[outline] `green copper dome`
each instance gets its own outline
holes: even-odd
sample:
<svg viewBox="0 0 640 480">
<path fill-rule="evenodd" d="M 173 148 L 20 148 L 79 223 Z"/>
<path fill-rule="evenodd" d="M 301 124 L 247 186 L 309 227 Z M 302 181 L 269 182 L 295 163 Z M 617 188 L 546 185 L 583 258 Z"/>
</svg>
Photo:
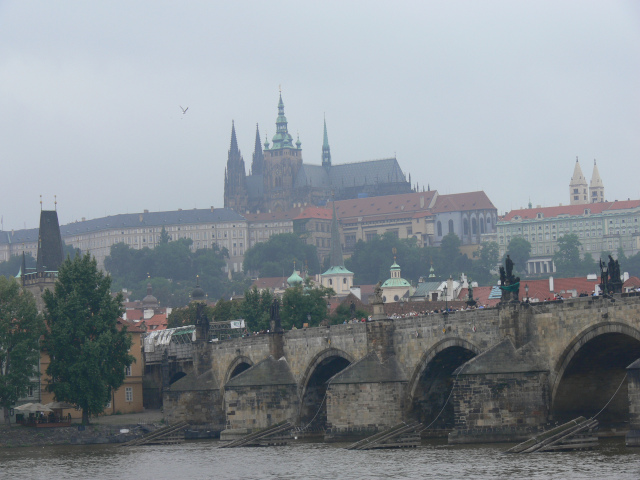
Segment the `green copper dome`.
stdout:
<svg viewBox="0 0 640 480">
<path fill-rule="evenodd" d="M 299 276 L 297 272 L 294 270 L 291 276 L 287 279 L 287 283 L 292 287 L 300 285 L 303 283 L 303 279 Z"/>
</svg>

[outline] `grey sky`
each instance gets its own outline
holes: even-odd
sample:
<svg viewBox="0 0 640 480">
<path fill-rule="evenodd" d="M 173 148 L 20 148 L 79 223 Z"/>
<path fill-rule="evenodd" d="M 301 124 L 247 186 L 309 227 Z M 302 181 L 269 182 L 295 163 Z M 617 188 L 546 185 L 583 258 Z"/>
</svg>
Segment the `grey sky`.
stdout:
<svg viewBox="0 0 640 480">
<path fill-rule="evenodd" d="M 233 119 L 247 168 L 250 164 L 257 122 L 263 139 L 274 135 L 280 84 L 291 135 L 299 133 L 305 163 L 321 163 L 322 121 L 325 114 L 334 164 L 395 156 L 414 183 L 447 193 L 484 189 L 501 213 L 531 203 L 549 206 L 568 202 L 568 185 L 577 155 L 588 179 L 596 158 L 609 200 L 640 197 L 640 3 L 633 1 L 334 2 L 90 1 L 0 1 L 0 145 L 2 158 L 0 208 L 5 230 L 38 226 L 40 193 L 49 209 L 56 194 L 61 223 L 120 213 L 223 206 L 223 177 Z M 190 109 L 182 116 L 179 105 Z"/>
</svg>

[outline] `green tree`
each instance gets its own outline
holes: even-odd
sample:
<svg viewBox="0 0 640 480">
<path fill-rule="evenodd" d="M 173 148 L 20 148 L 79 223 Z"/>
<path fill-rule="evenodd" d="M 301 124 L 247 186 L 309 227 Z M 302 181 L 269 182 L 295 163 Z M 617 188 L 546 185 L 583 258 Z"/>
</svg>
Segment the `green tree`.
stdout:
<svg viewBox="0 0 640 480">
<path fill-rule="evenodd" d="M 521 236 L 517 236 L 512 238 L 508 246 L 506 254 L 510 255 L 511 260 L 513 261 L 515 270 L 523 273 L 526 272 L 526 264 L 530 257 L 531 248 L 531 244 Z"/>
<path fill-rule="evenodd" d="M 283 295 L 280 313 L 283 328 L 290 329 L 295 325 L 296 328 L 302 328 L 304 323 L 309 323 L 309 326 L 316 326 L 327 317 L 327 302 L 335 293 L 333 289 L 320 286 L 311 289 L 308 284 L 286 289 Z"/>
<path fill-rule="evenodd" d="M 159 243 L 162 244 L 166 244 L 170 242 L 170 238 L 164 226 L 162 226 Z"/>
<path fill-rule="evenodd" d="M 474 257 L 477 258 L 473 265 L 471 270 L 473 278 L 480 285 L 486 285 L 493 284 L 495 279 L 491 271 L 495 269 L 499 261 L 499 247 L 497 242 L 483 242 L 479 250 L 474 253 Z"/>
<path fill-rule="evenodd" d="M 8 278 L 13 278 L 20 272 L 22 261 L 22 255 L 16 255 L 11 257 L 7 260 L 3 262 L 0 262 L 0 275 L 4 276 Z M 35 268 L 36 264 L 36 261 L 29 252 L 25 256 L 25 262 L 27 268 Z"/>
<path fill-rule="evenodd" d="M 354 283 L 359 284 L 372 284 L 388 279 L 390 275 L 390 268 L 394 260 L 394 247 L 396 252 L 395 256 L 397 263 L 402 267 L 402 277 L 414 280 L 423 275 L 428 268 L 425 258 L 425 251 L 417 246 L 415 238 L 407 239 L 399 239 L 394 233 L 388 232 L 366 242 L 361 240 L 356 243 L 352 256 L 345 261 L 345 267 L 354 273 Z"/>
<path fill-rule="evenodd" d="M 220 321 L 228 321 L 236 319 L 241 318 L 240 308 L 241 302 L 239 301 L 228 301 L 222 298 L 215 304 L 213 315 L 214 315 L 213 321 L 219 322 Z"/>
<path fill-rule="evenodd" d="M 244 294 L 244 299 L 240 308 L 241 314 L 245 321 L 249 331 L 257 331 L 269 329 L 270 313 L 270 307 L 273 301 L 274 297 L 269 290 L 258 291 L 255 285 L 251 289 L 247 289 Z"/>
<path fill-rule="evenodd" d="M 90 416 L 102 412 L 110 400 L 112 391 L 122 385 L 125 377 L 125 367 L 130 366 L 134 359 L 128 352 L 131 346 L 131 338 L 124 328 L 118 330 L 117 321 L 122 312 L 122 297 L 119 293 L 115 298 L 110 294 L 111 279 L 98 270 L 96 261 L 87 254 L 82 257 L 67 258 L 60 267 L 54 291 L 44 290 L 43 299 L 46 307 L 45 316 L 47 327 L 43 346 L 51 360 L 46 372 L 52 380 L 48 387 L 58 401 L 66 401 L 78 405 L 82 410 L 82 422 L 88 425 Z"/>
<path fill-rule="evenodd" d="M 586 252 L 581 263 L 581 275 L 587 275 L 591 273 L 598 273 L 599 269 L 591 253 Z"/>
<path fill-rule="evenodd" d="M 581 244 L 577 235 L 575 234 L 566 234 L 558 238 L 557 243 L 558 250 L 553 257 L 557 272 L 568 277 L 580 275 L 582 269 L 582 263 L 580 257 L 580 250 Z"/>
<path fill-rule="evenodd" d="M 354 315 L 351 314 L 350 307 L 343 303 L 339 305 L 331 316 L 331 324 L 341 324 L 349 320 L 353 317 L 358 318 L 356 319 L 366 318 L 370 315 L 368 312 L 360 308 L 356 308 Z"/>
<path fill-rule="evenodd" d="M 17 281 L 0 276 L 0 404 L 3 408 L 5 424 L 10 424 L 9 409 L 21 397 L 25 396 L 32 378 L 37 375 L 37 368 L 40 354 L 39 339 L 44 330 L 43 318 L 38 315 L 35 300 L 29 291 L 22 291 Z"/>
<path fill-rule="evenodd" d="M 290 274 L 293 269 L 294 263 L 300 268 L 307 264 L 310 273 L 319 272 L 320 268 L 316 247 L 305 243 L 298 235 L 291 233 L 273 235 L 268 241 L 259 243 L 247 250 L 244 257 L 243 270 L 247 272 L 252 272 L 262 277 L 272 277 Z"/>
<path fill-rule="evenodd" d="M 189 325 L 195 325 L 197 316 L 197 305 L 195 302 L 191 302 L 185 307 L 173 309 L 168 318 L 168 328 L 174 328 Z M 214 308 L 206 305 L 204 307 L 204 313 L 209 320 L 212 321 L 214 317 Z"/>
</svg>

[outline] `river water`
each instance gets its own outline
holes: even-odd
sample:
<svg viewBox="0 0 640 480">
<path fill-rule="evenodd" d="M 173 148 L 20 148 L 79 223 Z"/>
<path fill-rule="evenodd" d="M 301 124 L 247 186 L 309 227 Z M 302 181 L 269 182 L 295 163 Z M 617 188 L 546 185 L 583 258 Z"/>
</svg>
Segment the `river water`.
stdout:
<svg viewBox="0 0 640 480">
<path fill-rule="evenodd" d="M 640 449 L 626 448 L 622 439 L 601 440 L 599 449 L 591 451 L 560 453 L 544 453 L 524 455 L 502 454 L 508 445 L 485 445 L 449 446 L 444 443 L 425 443 L 420 448 L 405 450 L 348 451 L 335 444 L 293 442 L 290 446 L 258 448 L 217 449 L 218 441 L 188 442 L 180 445 L 124 447 L 114 446 L 54 446 L 34 448 L 0 449 L 0 479 L 23 479 L 69 480 L 78 479 L 194 480 L 207 479 L 402 479 L 477 479 L 512 478 L 523 479 L 640 479 Z"/>
</svg>

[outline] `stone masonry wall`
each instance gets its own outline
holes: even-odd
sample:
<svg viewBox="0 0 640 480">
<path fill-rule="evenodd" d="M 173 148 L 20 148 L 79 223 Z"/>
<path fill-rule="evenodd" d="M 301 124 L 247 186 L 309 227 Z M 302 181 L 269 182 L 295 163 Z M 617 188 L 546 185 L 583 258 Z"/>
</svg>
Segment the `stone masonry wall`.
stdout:
<svg viewBox="0 0 640 480">
<path fill-rule="evenodd" d="M 227 387 L 225 394 L 226 416 L 226 430 L 240 430 L 247 433 L 266 428 L 283 421 L 295 421 L 298 412 L 299 404 L 296 385 L 282 385 L 266 386 L 259 386 Z"/>
<path fill-rule="evenodd" d="M 222 410 L 222 398 L 219 390 L 200 391 L 196 390 L 192 391 L 169 391 L 164 393 L 163 406 L 164 415 L 166 423 L 173 424 L 178 423 L 182 421 L 186 421 L 193 425 L 211 425 L 216 426 L 223 425 L 225 421 L 224 414 Z"/>
<path fill-rule="evenodd" d="M 512 441 L 525 440 L 540 430 L 547 421 L 549 409 L 548 376 L 546 372 L 516 373 L 469 375 L 460 375 L 457 380 L 452 397 L 455 409 L 455 430 L 449 437 L 449 443 L 464 443 Z"/>
<path fill-rule="evenodd" d="M 628 375 L 627 379 L 628 389 L 629 415 L 629 431 L 626 436 L 626 442 L 627 446 L 633 446 L 640 447 L 640 369 L 637 361 L 632 365 L 636 368 L 629 368 L 627 371 Z"/>
<path fill-rule="evenodd" d="M 345 440 L 351 438 L 359 438 L 390 427 L 403 421 L 404 395 L 405 382 L 391 382 L 389 383 L 357 383 L 330 385 L 327 391 L 327 424 L 328 428 L 326 440 Z"/>
</svg>

